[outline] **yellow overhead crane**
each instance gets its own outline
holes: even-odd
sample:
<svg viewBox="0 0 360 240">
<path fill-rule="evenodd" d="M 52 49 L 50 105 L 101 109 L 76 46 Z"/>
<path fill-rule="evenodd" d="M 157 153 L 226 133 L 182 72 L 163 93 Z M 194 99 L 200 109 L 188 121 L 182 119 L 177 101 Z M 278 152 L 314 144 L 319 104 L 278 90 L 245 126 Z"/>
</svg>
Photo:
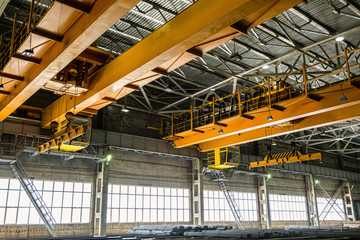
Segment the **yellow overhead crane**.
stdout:
<svg viewBox="0 0 360 240">
<path fill-rule="evenodd" d="M 318 160 L 322 161 L 322 153 L 302 154 L 300 152 L 295 150 L 295 144 L 296 143 L 292 142 L 292 151 L 288 152 L 279 153 L 273 154 L 271 154 L 271 146 L 268 146 L 268 154 L 264 159 L 263 161 L 251 162 L 249 164 L 249 171 L 253 168 L 261 167 L 265 167 L 266 168 L 268 166 L 281 164 L 282 166 L 286 163 L 293 163 L 297 162 L 301 164 L 302 162 L 307 161 L 314 160 Z"/>
<path fill-rule="evenodd" d="M 88 146 L 90 142 L 91 132 L 91 117 L 76 116 L 71 112 L 66 113 L 66 119 L 60 122 L 53 121 L 50 125 L 51 132 L 51 136 L 49 141 L 43 144 L 38 147 L 38 153 L 41 154 L 48 151 L 68 151 L 73 152 L 78 151 Z"/>
</svg>

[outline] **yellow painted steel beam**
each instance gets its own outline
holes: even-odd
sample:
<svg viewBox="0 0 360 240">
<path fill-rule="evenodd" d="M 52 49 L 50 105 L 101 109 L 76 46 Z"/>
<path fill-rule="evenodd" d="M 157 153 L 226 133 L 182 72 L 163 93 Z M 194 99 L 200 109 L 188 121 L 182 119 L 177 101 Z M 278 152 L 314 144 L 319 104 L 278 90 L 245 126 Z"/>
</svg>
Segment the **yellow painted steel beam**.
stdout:
<svg viewBox="0 0 360 240">
<path fill-rule="evenodd" d="M 39 154 L 43 153 L 50 150 L 60 146 L 60 150 L 62 150 L 61 147 L 61 145 L 66 143 L 70 141 L 75 138 L 80 136 L 86 132 L 86 128 L 85 127 L 81 125 L 53 139 L 52 139 L 45 143 L 39 146 L 38 149 Z M 74 146 L 74 150 L 72 151 L 76 151 L 81 150 L 76 146 Z M 87 147 L 85 146 L 80 149 Z"/>
<path fill-rule="evenodd" d="M 68 96 L 63 96 L 44 110 L 42 125 L 47 127 L 50 122 L 56 119 L 62 120 L 66 112 L 70 110 L 76 113 L 86 108 L 99 109 L 111 103 L 102 99 L 106 97 L 118 99 L 133 91 L 133 89 L 124 87 L 130 84 L 142 86 L 154 80 L 191 60 L 245 32 L 248 27 L 253 27 L 302 2 L 298 0 L 289 1 L 285 0 L 227 0 L 226 2 L 217 0 L 199 0 L 170 21 L 105 66 L 90 78 L 89 91 L 76 99 Z"/>
<path fill-rule="evenodd" d="M 254 162 L 250 162 L 249 165 L 249 171 L 253 168 L 260 167 L 266 167 L 271 165 L 275 165 L 287 163 L 293 163 L 297 162 L 301 163 L 307 161 L 314 160 L 318 160 L 322 161 L 322 157 L 321 153 L 305 154 L 304 155 L 298 152 L 297 151 L 297 155 L 293 156 L 286 157 L 273 159 L 274 158 L 269 159 L 269 155 L 268 157 L 267 155 L 263 161 Z"/>
<path fill-rule="evenodd" d="M 239 115 L 223 120 L 222 123 L 227 124 L 227 127 L 222 127 L 223 133 L 219 135 L 218 131 L 220 127 L 215 125 L 211 126 L 205 126 L 199 129 L 205 132 L 201 134 L 194 132 L 188 131 L 175 134 L 183 138 L 174 141 L 174 145 L 179 148 L 198 144 L 203 151 L 207 151 L 218 147 L 236 145 L 227 143 L 234 142 L 240 143 L 249 141 L 248 139 L 256 140 L 272 135 L 270 130 L 265 130 L 271 127 L 273 133 L 279 129 L 285 129 L 277 127 L 290 122 L 294 123 L 291 127 L 281 132 L 292 131 L 296 129 L 301 129 L 314 127 L 317 125 L 310 122 L 305 126 L 303 122 L 307 119 L 316 118 L 317 115 L 323 116 L 327 112 L 335 113 L 330 115 L 321 123 L 326 125 L 326 122 L 333 122 L 334 118 L 339 117 L 336 112 L 349 107 L 354 110 L 350 114 L 350 118 L 359 116 L 359 110 L 354 107 L 360 105 L 360 90 L 355 86 L 345 83 L 340 85 L 340 84 L 324 89 L 316 91 L 315 94 L 324 98 L 320 101 L 316 101 L 302 96 L 297 97 L 277 103 L 277 105 L 286 106 L 285 111 L 270 111 L 274 121 L 266 121 L 269 114 L 268 106 L 252 111 L 245 113 L 254 117 L 252 120 L 238 116 Z M 260 132 L 255 134 L 249 134 L 258 138 L 252 137 L 247 137 L 243 140 L 243 136 L 248 136 L 247 131 L 252 133 L 256 131 Z M 343 94 L 349 99 L 344 102 L 338 101 Z M 239 141 L 234 141 L 234 139 L 239 139 Z"/>
<path fill-rule="evenodd" d="M 262 128 L 244 132 L 240 134 L 237 134 L 219 139 L 205 142 L 199 144 L 199 148 L 203 151 L 209 151 L 221 147 L 243 144 L 245 143 L 267 139 L 289 133 L 311 129 L 324 126 L 352 120 L 360 118 L 360 104 L 356 104 L 351 106 L 310 116 L 292 121 L 291 121 L 290 125 L 283 127 L 278 127 L 275 125 L 271 127 L 264 127 Z"/>
<path fill-rule="evenodd" d="M 21 105 L 45 84 L 50 79 L 66 66 L 97 39 L 101 35 L 137 4 L 140 0 L 98 0 L 93 3 L 90 13 L 84 13 L 59 2 L 55 2 L 38 24 L 37 29 L 49 31 L 49 34 L 59 31 L 61 35 L 61 42 L 52 41 L 42 36 L 32 34 L 32 46 L 29 45 L 29 36 L 18 50 L 19 53 L 28 48 L 42 44 L 35 51 L 35 57 L 41 58 L 41 64 L 24 63 L 19 60 L 11 58 L 8 64 L 4 67 L 4 71 L 10 74 L 18 74 L 24 77 L 24 81 L 19 83 L 16 87 L 9 90 L 11 95 L 5 98 L 0 98 L 0 121 L 2 121 Z M 71 1 L 74 3 L 91 4 L 91 1 Z M 54 27 L 55 23 L 60 25 Z"/>
</svg>

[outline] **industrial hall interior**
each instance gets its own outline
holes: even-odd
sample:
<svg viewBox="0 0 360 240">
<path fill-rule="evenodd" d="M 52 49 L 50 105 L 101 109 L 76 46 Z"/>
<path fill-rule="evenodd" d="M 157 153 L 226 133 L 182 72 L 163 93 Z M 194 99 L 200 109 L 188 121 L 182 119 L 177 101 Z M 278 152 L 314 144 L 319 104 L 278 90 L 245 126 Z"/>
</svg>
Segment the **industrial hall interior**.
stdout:
<svg viewBox="0 0 360 240">
<path fill-rule="evenodd" d="M 360 0 L 0 0 L 0 239 L 210 239 L 360 239 Z"/>
</svg>

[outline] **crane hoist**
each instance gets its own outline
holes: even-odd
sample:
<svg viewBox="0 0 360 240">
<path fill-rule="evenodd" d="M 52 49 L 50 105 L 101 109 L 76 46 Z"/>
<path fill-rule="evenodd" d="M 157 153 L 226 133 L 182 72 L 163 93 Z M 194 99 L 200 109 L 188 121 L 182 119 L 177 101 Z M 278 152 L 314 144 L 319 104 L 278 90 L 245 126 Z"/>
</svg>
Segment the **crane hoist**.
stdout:
<svg viewBox="0 0 360 240">
<path fill-rule="evenodd" d="M 65 117 L 66 119 L 60 122 L 55 121 L 51 122 L 50 127 L 51 133 L 50 140 L 43 144 L 38 147 L 38 153 L 40 154 L 49 151 L 68 151 L 73 152 L 78 151 L 85 148 L 89 145 L 90 141 L 91 133 L 91 124 L 92 122 L 90 117 L 87 117 L 73 114 L 72 112 L 68 112 Z"/>
</svg>

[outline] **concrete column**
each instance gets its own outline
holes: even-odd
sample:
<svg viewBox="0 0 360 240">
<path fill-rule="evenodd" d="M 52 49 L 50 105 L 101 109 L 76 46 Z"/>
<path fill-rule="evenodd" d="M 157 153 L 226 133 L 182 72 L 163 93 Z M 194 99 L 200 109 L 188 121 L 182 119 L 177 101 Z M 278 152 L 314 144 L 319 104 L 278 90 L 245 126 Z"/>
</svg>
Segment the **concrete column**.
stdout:
<svg viewBox="0 0 360 240">
<path fill-rule="evenodd" d="M 259 224 L 259 228 L 264 229 L 271 229 L 271 219 L 270 214 L 269 201 L 267 183 L 267 177 L 263 176 L 259 176 L 258 178 L 257 176 L 258 188 L 257 196 L 258 206 L 258 210 L 259 208 L 258 214 Z"/>
<path fill-rule="evenodd" d="M 192 161 L 192 194 L 191 198 L 192 202 L 192 223 L 195 225 L 200 225 L 204 224 L 204 216 L 203 195 L 203 186 L 202 167 L 200 162 L 200 158 Z"/>
<path fill-rule="evenodd" d="M 102 163 L 97 163 L 97 169 L 96 188 L 94 196 L 95 198 L 94 215 L 93 213 L 94 219 L 94 236 L 105 236 L 106 234 L 106 229 L 107 207 L 107 201 L 108 185 L 109 165 L 104 162 L 100 162 Z"/>
<path fill-rule="evenodd" d="M 345 211 L 346 217 L 348 221 L 353 221 L 357 220 L 355 218 L 354 208 L 352 198 L 352 187 L 350 183 L 348 182 L 347 182 L 344 187 L 344 199 Z"/>
<path fill-rule="evenodd" d="M 308 222 L 309 226 L 319 226 L 319 217 L 317 205 L 316 196 L 314 185 L 314 180 L 312 175 L 306 175 L 304 176 L 306 192 L 307 208 Z"/>
</svg>

